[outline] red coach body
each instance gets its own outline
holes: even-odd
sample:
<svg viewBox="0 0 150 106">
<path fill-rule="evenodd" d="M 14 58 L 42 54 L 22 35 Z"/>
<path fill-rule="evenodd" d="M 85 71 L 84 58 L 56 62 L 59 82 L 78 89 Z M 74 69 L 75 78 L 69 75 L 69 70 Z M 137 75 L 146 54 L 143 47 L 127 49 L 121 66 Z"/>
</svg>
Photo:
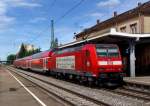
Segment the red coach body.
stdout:
<svg viewBox="0 0 150 106">
<path fill-rule="evenodd" d="M 14 63 L 14 65 L 18 68 L 28 69 L 29 65 L 28 61 L 31 60 L 31 56 L 29 56 L 27 57 L 15 60 Z"/>
<path fill-rule="evenodd" d="M 52 52 L 49 50 L 47 51 L 42 52 L 32 55 L 32 58 L 29 63 L 31 64 L 30 69 L 32 70 L 34 70 L 37 71 L 35 70 L 40 71 L 45 71 L 43 72 L 49 71 L 51 67 L 51 62 L 50 64 Z"/>
</svg>

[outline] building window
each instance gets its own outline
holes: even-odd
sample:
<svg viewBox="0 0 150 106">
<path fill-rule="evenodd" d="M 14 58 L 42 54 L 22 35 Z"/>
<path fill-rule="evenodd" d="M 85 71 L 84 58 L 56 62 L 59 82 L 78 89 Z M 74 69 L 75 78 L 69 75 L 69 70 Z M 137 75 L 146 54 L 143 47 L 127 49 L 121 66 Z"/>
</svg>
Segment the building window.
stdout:
<svg viewBox="0 0 150 106">
<path fill-rule="evenodd" d="M 132 34 L 138 33 L 137 32 L 137 23 L 133 24 L 130 25 L 130 30 Z"/>
<path fill-rule="evenodd" d="M 126 32 L 126 26 L 122 27 L 120 29 L 121 32 Z"/>
</svg>

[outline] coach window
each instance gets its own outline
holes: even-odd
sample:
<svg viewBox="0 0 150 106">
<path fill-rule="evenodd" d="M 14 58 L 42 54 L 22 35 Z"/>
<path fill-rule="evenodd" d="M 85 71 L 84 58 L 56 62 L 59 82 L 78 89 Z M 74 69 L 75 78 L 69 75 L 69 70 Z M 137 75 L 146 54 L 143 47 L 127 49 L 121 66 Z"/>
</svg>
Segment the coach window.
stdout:
<svg viewBox="0 0 150 106">
<path fill-rule="evenodd" d="M 56 50 L 56 54 L 61 54 L 62 52 L 62 50 L 58 50 L 57 52 Z"/>
<path fill-rule="evenodd" d="M 81 50 L 81 46 L 77 47 L 76 46 L 75 51 L 77 51 Z"/>
</svg>

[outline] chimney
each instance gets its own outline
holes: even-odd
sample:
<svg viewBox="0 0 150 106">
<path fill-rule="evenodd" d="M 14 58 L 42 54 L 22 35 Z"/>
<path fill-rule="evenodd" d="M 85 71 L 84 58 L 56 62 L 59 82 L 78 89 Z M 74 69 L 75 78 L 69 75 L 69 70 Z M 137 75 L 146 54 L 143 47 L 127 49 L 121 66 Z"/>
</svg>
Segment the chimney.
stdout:
<svg viewBox="0 0 150 106">
<path fill-rule="evenodd" d="M 138 2 L 138 7 L 142 5 L 142 3 L 140 2 Z"/>
<path fill-rule="evenodd" d="M 114 17 L 118 16 L 117 15 L 117 11 L 114 11 Z"/>
<path fill-rule="evenodd" d="M 97 18 L 97 24 L 101 23 L 100 22 L 99 18 L 98 20 Z"/>
</svg>

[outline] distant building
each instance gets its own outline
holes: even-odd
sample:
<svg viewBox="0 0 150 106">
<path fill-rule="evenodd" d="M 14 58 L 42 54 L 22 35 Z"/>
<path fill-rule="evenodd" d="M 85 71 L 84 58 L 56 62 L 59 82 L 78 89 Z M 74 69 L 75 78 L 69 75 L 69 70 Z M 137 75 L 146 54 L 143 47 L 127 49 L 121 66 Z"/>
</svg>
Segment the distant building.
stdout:
<svg viewBox="0 0 150 106">
<path fill-rule="evenodd" d="M 100 33 L 104 33 L 107 30 L 113 27 L 114 29 L 115 27 L 117 31 L 127 33 L 134 33 L 132 34 L 139 33 L 141 34 L 146 33 L 150 33 L 150 1 L 147 2 L 143 4 L 139 3 L 138 2 L 138 6 L 131 10 L 125 12 L 121 14 L 117 14 L 117 12 L 115 11 L 112 18 L 109 19 L 105 21 L 101 22 L 99 21 L 101 20 L 97 20 L 97 24 L 92 27 L 87 29 L 82 32 L 75 35 L 76 40 L 78 41 L 83 39 L 87 37 L 89 38 L 95 36 L 96 36 Z"/>
<path fill-rule="evenodd" d="M 25 49 L 28 51 L 36 50 L 37 48 L 34 47 L 34 45 L 26 44 L 24 44 Z"/>
</svg>

